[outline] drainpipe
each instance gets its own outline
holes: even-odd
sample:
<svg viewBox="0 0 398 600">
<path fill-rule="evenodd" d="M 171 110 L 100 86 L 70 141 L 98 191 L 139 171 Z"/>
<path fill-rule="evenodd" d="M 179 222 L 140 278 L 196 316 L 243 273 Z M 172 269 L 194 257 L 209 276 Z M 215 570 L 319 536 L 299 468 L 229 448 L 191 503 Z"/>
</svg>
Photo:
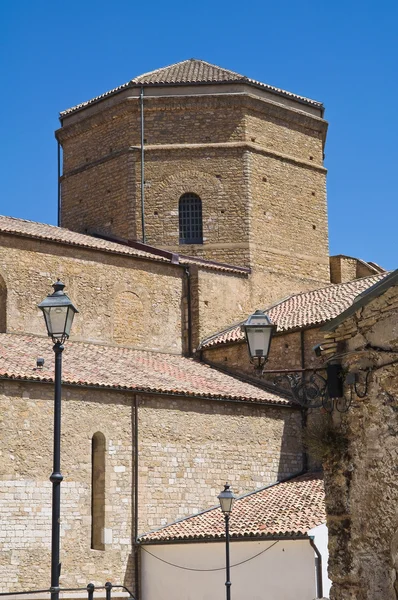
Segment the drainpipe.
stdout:
<svg viewBox="0 0 398 600">
<path fill-rule="evenodd" d="M 138 452 L 139 448 L 138 439 L 138 403 L 137 394 L 134 394 L 134 562 L 135 584 L 135 596 L 136 600 L 139 600 L 140 596 L 140 573 L 139 556 L 138 533 L 138 503 L 139 499 L 138 488 Z"/>
<path fill-rule="evenodd" d="M 140 125 L 141 141 L 141 214 L 142 236 L 142 243 L 146 243 L 145 228 L 145 195 L 144 186 L 145 182 L 144 147 L 144 89 L 141 85 L 140 98 L 140 119 L 141 127 Z"/>
<path fill-rule="evenodd" d="M 323 592 L 322 569 L 322 557 L 314 541 L 314 535 L 309 537 L 310 544 L 316 554 L 315 559 L 316 582 L 317 594 L 316 598 L 323 598 Z"/>
<path fill-rule="evenodd" d="M 58 219 L 57 223 L 58 227 L 61 227 L 61 146 L 59 141 L 57 139 L 57 171 L 58 179 L 57 177 L 58 189 L 58 214 L 57 219 Z"/>
<path fill-rule="evenodd" d="M 190 277 L 191 275 L 189 267 L 186 267 L 184 270 L 186 276 L 187 288 L 187 320 L 188 350 L 188 356 L 192 356 L 193 353 L 192 348 L 192 314 L 191 291 L 191 281 Z"/>
<path fill-rule="evenodd" d="M 305 370 L 305 349 L 304 330 L 300 330 L 300 341 L 301 363 L 301 368 Z M 306 430 L 308 419 L 308 409 L 303 407 L 301 410 L 302 430 Z M 305 472 L 308 470 L 308 454 L 303 445 L 302 460 L 302 465 Z M 305 372 L 303 372 L 302 379 L 303 381 L 305 377 Z"/>
</svg>

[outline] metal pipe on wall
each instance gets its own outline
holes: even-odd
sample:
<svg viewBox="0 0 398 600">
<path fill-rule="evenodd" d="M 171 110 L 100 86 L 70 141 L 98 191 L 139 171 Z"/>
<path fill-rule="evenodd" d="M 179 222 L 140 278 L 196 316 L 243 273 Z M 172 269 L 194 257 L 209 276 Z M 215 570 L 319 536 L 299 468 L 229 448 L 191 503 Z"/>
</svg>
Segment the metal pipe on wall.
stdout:
<svg viewBox="0 0 398 600">
<path fill-rule="evenodd" d="M 141 144 L 141 214 L 142 236 L 142 243 L 146 243 L 145 228 L 145 192 L 144 188 L 145 184 L 145 169 L 144 138 L 144 89 L 141 85 L 140 98 L 140 122 Z"/>
<path fill-rule="evenodd" d="M 57 139 L 57 146 L 58 144 L 57 151 L 57 186 L 58 190 L 57 195 L 58 208 L 57 223 L 58 227 L 61 227 L 61 171 L 61 146 L 59 141 Z"/>
</svg>

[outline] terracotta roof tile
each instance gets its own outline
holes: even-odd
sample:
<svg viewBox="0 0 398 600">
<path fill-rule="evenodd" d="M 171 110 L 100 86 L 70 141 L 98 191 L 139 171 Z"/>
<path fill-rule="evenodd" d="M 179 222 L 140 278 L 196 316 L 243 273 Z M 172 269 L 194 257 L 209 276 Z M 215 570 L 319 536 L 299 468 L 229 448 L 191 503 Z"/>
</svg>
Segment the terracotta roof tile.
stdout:
<svg viewBox="0 0 398 600">
<path fill-rule="evenodd" d="M 277 326 L 277 333 L 322 324 L 334 318 L 349 307 L 358 295 L 385 277 L 388 273 L 382 273 L 377 275 L 366 277 L 342 284 L 333 284 L 312 291 L 299 293 L 288 297 L 265 310 L 273 323 Z M 206 348 L 227 343 L 239 342 L 244 340 L 244 335 L 241 330 L 243 321 L 205 339 L 199 347 Z"/>
<path fill-rule="evenodd" d="M 113 241 L 78 233 L 68 229 L 42 223 L 0 215 L 0 232 L 9 233 L 21 236 L 50 241 L 114 253 L 127 255 L 162 262 L 186 265 L 196 265 L 206 269 L 239 274 L 247 274 L 250 269 L 189 256 L 174 253 L 173 259 L 165 257 L 168 253 L 171 258 L 172 252 L 164 252 L 148 245 L 146 250 L 124 243 Z M 145 248 L 145 244 L 137 244 L 137 245 Z"/>
<path fill-rule="evenodd" d="M 301 476 L 263 489 L 243 496 L 235 501 L 230 519 L 230 533 L 232 538 L 254 537 L 291 536 L 306 535 L 310 529 L 326 522 L 325 501 L 325 495 L 322 477 L 318 472 Z M 217 507 L 178 521 L 153 532 L 140 536 L 141 543 L 197 539 L 210 539 L 223 538 L 225 529 L 224 518 L 220 508 Z"/>
<path fill-rule="evenodd" d="M 28 237 L 52 241 L 83 247 L 103 250 L 120 254 L 127 254 L 139 257 L 165 262 L 168 262 L 164 258 L 152 253 L 119 244 L 94 237 L 74 232 L 68 229 L 42 223 L 0 215 L 0 232 L 11 233 Z"/>
<path fill-rule="evenodd" d="M 218 371 L 206 365 L 181 356 L 135 350 L 130 348 L 69 341 L 65 345 L 63 368 L 63 382 L 72 384 L 100 386 L 106 388 L 123 389 L 142 392 L 183 395 L 187 396 L 226 399 L 282 405 L 292 404 L 281 395 L 261 389 Z M 41 381 L 52 381 L 54 356 L 50 339 L 41 337 L 15 334 L 0 334 L 0 378 L 8 378 Z M 36 369 L 36 357 L 43 357 L 46 361 L 42 370 Z"/>
<path fill-rule="evenodd" d="M 319 108 L 323 107 L 322 103 L 284 90 L 247 77 L 238 73 L 217 66 L 202 60 L 194 59 L 189 59 L 149 72 L 145 73 L 115 88 L 88 101 L 83 102 L 60 113 L 61 118 L 129 87 L 157 85 L 207 84 L 222 83 L 243 83 L 269 91 L 298 101 Z"/>
</svg>

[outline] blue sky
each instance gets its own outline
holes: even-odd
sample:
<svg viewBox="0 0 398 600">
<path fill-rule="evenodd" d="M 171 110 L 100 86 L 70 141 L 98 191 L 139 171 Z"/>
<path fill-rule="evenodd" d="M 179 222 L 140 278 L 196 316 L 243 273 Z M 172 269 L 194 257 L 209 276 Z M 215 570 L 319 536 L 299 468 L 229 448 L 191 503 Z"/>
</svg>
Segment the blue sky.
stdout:
<svg viewBox="0 0 398 600">
<path fill-rule="evenodd" d="M 377 2 L 350 0 L 323 1 L 287 0 L 283 2 L 218 0 L 189 3 L 185 1 L 71 0 L 67 2 L 36 0 L 15 0 L 0 2 L 0 76 L 1 80 L 0 111 L 0 213 L 55 224 L 57 188 L 57 148 L 53 132 L 58 126 L 59 111 L 91 98 L 127 81 L 140 73 L 189 58 L 200 58 L 265 82 L 325 102 L 325 117 L 330 122 L 326 153 L 331 254 L 343 253 L 374 261 L 389 269 L 398 268 L 398 252 L 396 243 L 398 154 L 396 140 L 398 129 L 398 111 L 396 107 L 398 48 L 396 29 L 398 4 L 395 0 Z"/>
</svg>

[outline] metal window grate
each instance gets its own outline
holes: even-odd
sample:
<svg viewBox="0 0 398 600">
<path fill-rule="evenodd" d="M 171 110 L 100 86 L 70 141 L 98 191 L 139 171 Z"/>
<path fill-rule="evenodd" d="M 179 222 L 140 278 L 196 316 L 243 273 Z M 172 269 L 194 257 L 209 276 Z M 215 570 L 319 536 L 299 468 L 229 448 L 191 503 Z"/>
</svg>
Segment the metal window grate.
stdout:
<svg viewBox="0 0 398 600">
<path fill-rule="evenodd" d="M 179 202 L 179 244 L 203 244 L 202 214 L 202 203 L 200 197 L 193 193 L 186 193 L 181 196 Z"/>
</svg>

